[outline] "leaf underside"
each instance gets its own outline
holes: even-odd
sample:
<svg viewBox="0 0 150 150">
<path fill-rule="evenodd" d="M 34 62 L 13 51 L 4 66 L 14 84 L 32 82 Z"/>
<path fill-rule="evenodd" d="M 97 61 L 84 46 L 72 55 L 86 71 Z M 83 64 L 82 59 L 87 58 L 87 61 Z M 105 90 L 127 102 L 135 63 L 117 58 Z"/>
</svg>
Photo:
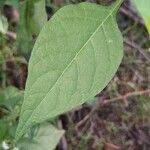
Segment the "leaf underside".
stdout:
<svg viewBox="0 0 150 150">
<path fill-rule="evenodd" d="M 19 124 L 16 135 L 16 139 L 19 139 L 31 126 L 56 116 L 84 103 L 85 101 L 94 96 L 105 87 L 115 74 L 123 56 L 123 51 L 122 37 L 118 28 L 115 17 L 122 0 L 120 0 L 108 7 L 101 6 L 89 3 L 82 3 L 75 5 L 68 5 L 59 10 L 43 28 L 35 44 L 29 63 L 29 72 L 25 91 L 24 102 L 22 108 Z"/>
</svg>

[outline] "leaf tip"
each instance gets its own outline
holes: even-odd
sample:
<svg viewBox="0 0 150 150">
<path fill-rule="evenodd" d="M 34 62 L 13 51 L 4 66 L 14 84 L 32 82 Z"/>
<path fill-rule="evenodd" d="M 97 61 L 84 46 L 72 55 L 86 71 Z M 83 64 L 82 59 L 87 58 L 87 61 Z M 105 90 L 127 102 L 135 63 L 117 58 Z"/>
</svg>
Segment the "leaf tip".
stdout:
<svg viewBox="0 0 150 150">
<path fill-rule="evenodd" d="M 116 15 L 118 11 L 124 0 L 117 0 L 109 7 L 113 7 L 114 9 L 114 14 Z"/>
</svg>

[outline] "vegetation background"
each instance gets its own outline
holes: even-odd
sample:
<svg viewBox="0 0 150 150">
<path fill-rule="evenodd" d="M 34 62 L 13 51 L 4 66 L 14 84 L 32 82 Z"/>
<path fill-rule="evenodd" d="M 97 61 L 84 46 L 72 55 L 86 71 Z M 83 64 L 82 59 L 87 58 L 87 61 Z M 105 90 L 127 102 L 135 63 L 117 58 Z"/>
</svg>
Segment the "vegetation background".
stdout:
<svg viewBox="0 0 150 150">
<path fill-rule="evenodd" d="M 52 122 L 60 129 L 64 129 L 65 133 L 57 147 L 58 150 L 137 150 L 150 150 L 150 80 L 150 38 L 146 28 L 142 19 L 139 15 L 131 0 L 125 0 L 118 13 L 117 20 L 120 29 L 124 38 L 124 57 L 122 62 L 116 75 L 106 88 L 102 92 L 82 106 L 58 117 Z M 20 108 L 23 98 L 23 92 L 25 85 L 27 74 L 28 61 L 35 41 L 44 23 L 60 8 L 67 4 L 83 2 L 80 0 L 17 0 L 0 0 L 0 145 L 5 141 L 9 144 L 10 149 L 13 149 L 14 145 L 14 138 L 15 132 L 18 122 Z M 87 1 L 105 5 L 109 5 L 113 0 L 85 0 Z"/>
</svg>

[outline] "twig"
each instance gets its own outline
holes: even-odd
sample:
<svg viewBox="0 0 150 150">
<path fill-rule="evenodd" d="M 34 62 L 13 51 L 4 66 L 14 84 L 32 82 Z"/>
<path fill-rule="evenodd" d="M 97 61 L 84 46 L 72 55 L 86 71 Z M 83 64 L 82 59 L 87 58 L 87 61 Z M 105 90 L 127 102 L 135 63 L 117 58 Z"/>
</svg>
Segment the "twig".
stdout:
<svg viewBox="0 0 150 150">
<path fill-rule="evenodd" d="M 75 128 L 76 128 L 77 131 L 79 127 L 80 128 L 84 123 L 86 123 L 87 120 L 98 110 L 99 106 L 97 103 L 96 106 L 95 104 L 92 110 L 90 111 L 92 112 L 88 112 L 90 113 L 86 115 L 82 120 L 78 122 Z"/>
<path fill-rule="evenodd" d="M 131 92 L 121 96 L 115 98 L 109 99 L 104 100 L 102 103 L 102 105 L 104 105 L 114 102 L 124 99 L 122 100 L 127 99 L 130 97 L 141 95 L 150 94 L 150 89 L 147 90 L 139 91 Z"/>
<path fill-rule="evenodd" d="M 93 114 L 94 111 L 92 111 L 84 117 L 81 121 L 77 123 L 76 128 L 77 129 L 81 126 L 90 118 L 91 114 Z"/>
<path fill-rule="evenodd" d="M 150 89 L 146 90 L 140 91 L 131 92 L 121 96 L 110 99 L 103 100 L 100 104 L 101 105 L 96 104 L 94 108 L 92 109 L 90 113 L 85 116 L 81 121 L 77 123 L 76 128 L 76 130 L 84 124 L 85 124 L 90 117 L 98 110 L 100 106 L 103 106 L 111 103 L 114 102 L 121 100 L 125 100 L 126 104 L 127 103 L 127 99 L 130 97 L 135 96 L 147 94 L 150 94 Z"/>
<path fill-rule="evenodd" d="M 68 148 L 67 142 L 64 134 L 63 137 L 62 137 L 60 142 L 62 150 L 67 150 Z M 62 129 L 63 128 L 62 125 L 62 121 L 60 120 L 59 119 L 58 124 L 59 128 Z"/>
<path fill-rule="evenodd" d="M 140 17 L 132 12 L 131 10 L 126 10 L 126 9 L 122 7 L 120 10 L 120 12 L 129 17 L 136 22 L 138 22 L 142 25 L 145 26 L 144 23 Z"/>
<path fill-rule="evenodd" d="M 148 59 L 148 63 L 150 61 L 150 57 L 148 55 L 145 51 L 145 49 L 143 49 L 140 47 L 134 42 L 129 40 L 130 39 L 124 38 L 124 43 L 129 46 L 139 51 L 143 56 L 147 61 Z"/>
</svg>

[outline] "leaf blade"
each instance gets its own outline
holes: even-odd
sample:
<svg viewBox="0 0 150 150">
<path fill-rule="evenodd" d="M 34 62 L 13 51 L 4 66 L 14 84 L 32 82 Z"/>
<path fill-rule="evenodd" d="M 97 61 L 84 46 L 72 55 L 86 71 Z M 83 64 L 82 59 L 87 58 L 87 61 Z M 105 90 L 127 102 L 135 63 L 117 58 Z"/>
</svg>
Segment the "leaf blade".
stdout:
<svg viewBox="0 0 150 150">
<path fill-rule="evenodd" d="M 82 3 L 75 6 L 71 5 L 67 6 L 56 13 L 48 24 L 43 29 L 35 45 L 29 64 L 29 74 L 26 86 L 25 100 L 22 109 L 22 114 L 21 112 L 22 119 L 19 124 L 16 136 L 18 138 L 32 125 L 43 121 L 49 118 L 72 109 L 72 108 L 81 104 L 91 97 L 95 95 L 105 87 L 114 75 L 122 59 L 122 39 L 115 20 L 115 14 L 122 0 L 109 7 L 101 7 L 94 4 Z M 55 33 L 56 35 L 47 37 L 49 41 L 45 38 L 45 34 L 49 31 L 52 35 Z M 115 55 L 111 48 L 118 49 Z M 115 38 L 118 38 L 119 42 L 114 45 Z M 71 28 L 71 30 L 64 29 L 64 25 L 69 28 Z M 40 51 L 45 48 L 45 55 Z M 101 60 L 100 65 L 97 65 L 100 57 Z M 37 85 L 45 85 L 42 89 Z M 77 45 L 74 41 L 78 38 Z M 101 83 L 96 81 L 101 78 Z M 64 35 L 70 38 L 62 38 Z M 41 43 L 45 43 L 44 47 L 42 47 Z M 113 63 L 107 61 L 113 59 Z M 108 52 L 113 56 L 108 56 Z M 60 59 L 62 63 L 57 63 Z M 45 110 L 50 108 L 50 112 Z M 63 95 L 63 101 L 60 100 Z M 112 28 L 110 30 L 110 22 Z M 45 69 L 41 67 L 45 65 Z M 40 110 L 44 110 L 41 114 Z M 65 15 L 70 13 L 70 16 Z M 60 51 L 64 48 L 63 52 Z M 86 24 L 88 28 L 85 28 Z M 57 25 L 57 31 L 55 30 Z M 30 101 L 31 99 L 35 100 Z M 45 83 L 49 82 L 49 84 Z"/>
</svg>

